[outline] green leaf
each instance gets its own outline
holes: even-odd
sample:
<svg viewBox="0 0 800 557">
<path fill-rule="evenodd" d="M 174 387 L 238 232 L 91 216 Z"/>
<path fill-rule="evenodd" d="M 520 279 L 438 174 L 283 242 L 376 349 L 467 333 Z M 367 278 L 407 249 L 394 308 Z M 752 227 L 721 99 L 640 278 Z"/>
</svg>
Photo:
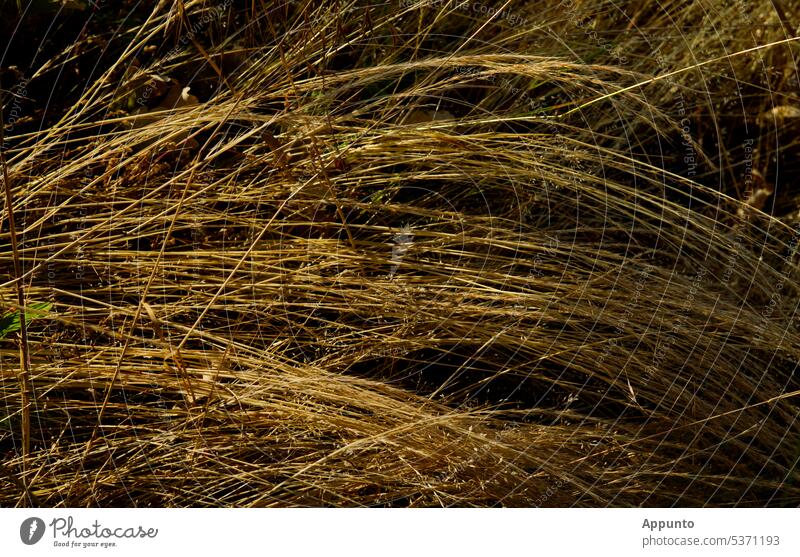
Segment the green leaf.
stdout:
<svg viewBox="0 0 800 557">
<path fill-rule="evenodd" d="M 384 202 L 388 196 L 387 190 L 383 189 L 385 190 L 380 190 L 373 193 L 370 197 L 370 202 L 373 204 L 380 204 Z"/>
<path fill-rule="evenodd" d="M 21 326 L 20 317 L 20 312 L 17 310 L 13 310 L 0 316 L 0 339 L 5 337 L 12 332 L 19 330 Z M 45 317 L 52 307 L 52 303 L 48 302 L 34 302 L 26 307 L 26 324 L 30 323 L 31 320 Z"/>
</svg>

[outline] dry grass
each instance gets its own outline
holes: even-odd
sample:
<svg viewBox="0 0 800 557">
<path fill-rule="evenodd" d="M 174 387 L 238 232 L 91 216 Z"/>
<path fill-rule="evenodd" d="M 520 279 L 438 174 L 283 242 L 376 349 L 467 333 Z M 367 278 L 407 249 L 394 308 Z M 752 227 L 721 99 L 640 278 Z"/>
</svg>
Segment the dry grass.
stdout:
<svg viewBox="0 0 800 557">
<path fill-rule="evenodd" d="M 2 408 L 0 502 L 8 507 L 34 501 L 45 506 L 243 506 L 336 505 L 464 506 L 799 505 L 800 453 L 797 303 L 796 206 L 782 162 L 794 147 L 754 117 L 775 106 L 796 104 L 795 44 L 775 10 L 745 13 L 731 2 L 577 2 L 541 11 L 516 0 L 506 8 L 528 21 L 514 26 L 471 11 L 389 4 L 295 2 L 269 11 L 256 2 L 227 5 L 220 18 L 207 1 L 164 3 L 126 34 L 115 63 L 88 78 L 79 98 L 48 126 L 15 134 L 6 161 L 20 241 L 21 282 L 14 280 L 6 219 L 1 237 L 2 304 L 15 308 L 16 284 L 23 284 L 27 302 L 53 301 L 51 316 L 31 322 L 26 344 L 31 357 L 30 453 L 24 456 L 19 337 L 0 341 Z M 147 70 L 190 83 L 200 102 L 142 118 L 121 105 L 125 90 L 142 99 Z M 745 139 L 754 140 L 756 177 L 777 183 L 775 206 L 747 207 Z M 76 62 L 66 54 L 51 60 L 50 73 Z M 800 2 L 782 2 L 786 14 L 800 14 Z"/>
</svg>

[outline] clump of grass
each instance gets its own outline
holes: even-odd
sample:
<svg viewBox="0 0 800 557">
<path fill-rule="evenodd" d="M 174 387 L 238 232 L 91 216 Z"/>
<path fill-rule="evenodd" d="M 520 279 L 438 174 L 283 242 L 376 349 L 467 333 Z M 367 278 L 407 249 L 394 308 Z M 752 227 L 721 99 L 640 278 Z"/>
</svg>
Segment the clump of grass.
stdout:
<svg viewBox="0 0 800 557">
<path fill-rule="evenodd" d="M 88 81 L 80 99 L 53 126 L 16 135 L 8 154 L 15 214 L 24 213 L 19 251 L 27 297 L 54 304 L 49 320 L 30 324 L 32 394 L 30 464 L 23 468 L 19 429 L 0 430 L 0 445 L 5 453 L 3 505 L 21 504 L 25 485 L 44 506 L 224 506 L 355 505 L 465 506 L 798 505 L 798 427 L 796 233 L 789 222 L 747 206 L 732 190 L 736 149 L 709 152 L 703 133 L 720 117 L 714 103 L 696 92 L 697 82 L 730 63 L 751 70 L 740 81 L 759 77 L 752 58 L 794 48 L 769 33 L 754 39 L 764 49 L 692 68 L 715 55 L 713 26 L 693 28 L 691 45 L 663 42 L 665 68 L 653 68 L 642 40 L 664 40 L 699 6 L 664 12 L 651 2 L 627 2 L 630 20 L 597 2 L 593 26 L 624 45 L 631 64 L 623 65 L 557 10 L 530 14 L 525 26 L 509 26 L 443 7 L 287 4 L 266 13 L 198 2 L 156 8 L 131 34 L 117 61 Z M 165 74 L 192 88 L 201 102 L 141 117 L 118 106 L 136 72 Z M 5 339 L 0 346 L 4 415 L 21 413 L 16 347 Z M 672 90 L 684 92 L 684 112 L 703 122 L 685 137 Z M 721 79 L 706 88 L 715 95 L 732 94 L 738 81 Z M 683 161 L 687 147 L 704 167 L 691 175 Z M 714 6 L 723 22 L 737 13 L 722 2 L 696 2 Z M 166 34 L 181 48 L 155 46 Z M 4 300 L 12 298 L 11 283 L 0 288 Z M 685 68 L 668 81 L 651 78 Z"/>
</svg>

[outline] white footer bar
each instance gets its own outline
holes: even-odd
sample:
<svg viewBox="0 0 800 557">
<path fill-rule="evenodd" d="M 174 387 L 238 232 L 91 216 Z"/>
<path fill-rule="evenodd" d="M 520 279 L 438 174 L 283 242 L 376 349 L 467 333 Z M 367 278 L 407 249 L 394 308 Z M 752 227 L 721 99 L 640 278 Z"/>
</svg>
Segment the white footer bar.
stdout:
<svg viewBox="0 0 800 557">
<path fill-rule="evenodd" d="M 360 557 L 433 555 L 437 556 L 574 555 L 702 555 L 800 556 L 800 510 L 794 509 L 326 509 L 0 509 L 0 555 L 91 555 L 147 557 L 151 555 L 237 557 L 253 555 L 290 556 L 298 555 Z"/>
</svg>

